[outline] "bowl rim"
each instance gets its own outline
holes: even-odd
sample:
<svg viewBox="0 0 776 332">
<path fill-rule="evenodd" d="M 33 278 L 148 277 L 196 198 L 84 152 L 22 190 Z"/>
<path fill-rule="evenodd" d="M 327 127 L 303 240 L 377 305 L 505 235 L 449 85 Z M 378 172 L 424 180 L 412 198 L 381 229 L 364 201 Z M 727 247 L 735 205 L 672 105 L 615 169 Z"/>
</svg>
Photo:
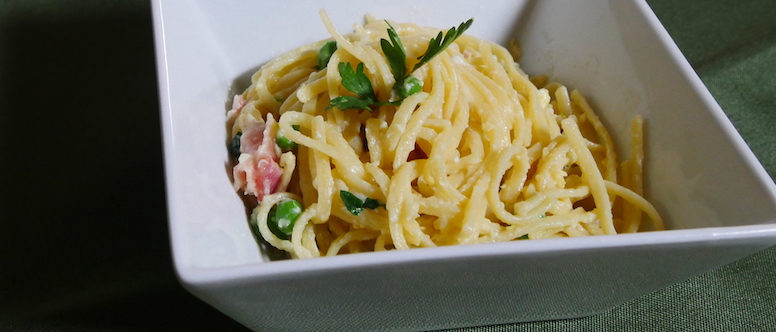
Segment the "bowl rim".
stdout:
<svg viewBox="0 0 776 332">
<path fill-rule="evenodd" d="M 267 261 L 261 263 L 218 267 L 197 267 L 184 262 L 174 255 L 174 261 L 179 280 L 188 285 L 205 285 L 215 283 L 265 279 L 309 273 L 327 273 L 341 270 L 380 267 L 386 270 L 397 265 L 429 261 L 439 261 L 452 259 L 523 255 L 533 255 L 542 253 L 567 252 L 582 250 L 659 246 L 670 244 L 686 244 L 720 242 L 736 240 L 761 239 L 776 242 L 776 219 L 769 223 L 750 225 L 715 227 L 607 235 L 586 237 L 556 238 L 528 241 L 515 241 L 458 245 L 448 246 L 360 253 L 302 259 L 294 259 Z"/>
</svg>

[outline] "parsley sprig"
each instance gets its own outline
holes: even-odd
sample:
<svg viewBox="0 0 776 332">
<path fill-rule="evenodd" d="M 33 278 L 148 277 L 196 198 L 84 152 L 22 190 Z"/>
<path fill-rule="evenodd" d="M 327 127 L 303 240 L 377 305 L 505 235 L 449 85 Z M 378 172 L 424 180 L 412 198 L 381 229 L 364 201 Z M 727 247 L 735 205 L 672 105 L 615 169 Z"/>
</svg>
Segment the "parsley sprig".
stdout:
<svg viewBox="0 0 776 332">
<path fill-rule="evenodd" d="M 388 32 L 390 41 L 381 38 L 381 47 L 390 65 L 395 79 L 395 83 L 393 89 L 401 100 L 413 94 L 421 91 L 422 87 L 422 81 L 412 76 L 413 72 L 429 62 L 436 56 L 442 52 L 449 46 L 469 28 L 473 22 L 473 18 L 469 20 L 459 25 L 457 29 L 454 26 L 443 35 L 441 30 L 436 37 L 431 39 L 425 53 L 416 59 L 419 60 L 408 73 L 407 71 L 406 60 L 406 54 L 397 32 L 386 20 L 389 27 Z"/>
<path fill-rule="evenodd" d="M 348 96 L 339 96 L 331 100 L 329 105 L 325 110 L 336 107 L 343 111 L 350 109 L 358 109 L 371 110 L 370 106 L 391 105 L 396 105 L 391 102 L 384 103 L 378 101 L 369 78 L 364 72 L 364 63 L 359 63 L 354 71 L 352 65 L 349 63 L 340 62 L 338 66 L 338 70 L 341 77 L 343 86 L 349 91 L 355 93 L 358 97 Z"/>
<path fill-rule="evenodd" d="M 391 102 L 379 102 L 375 94 L 369 78 L 364 72 L 363 62 L 357 65 L 355 72 L 350 63 L 339 63 L 338 70 L 341 77 L 343 86 L 349 91 L 354 93 L 359 97 L 347 96 L 340 96 L 332 99 L 326 110 L 336 107 L 343 111 L 350 109 L 358 109 L 371 110 L 371 106 L 394 105 L 399 105 L 403 99 L 422 90 L 422 82 L 411 74 L 421 67 L 447 48 L 471 26 L 473 19 L 468 20 L 457 27 L 453 27 L 444 34 L 440 31 L 438 35 L 430 40 L 429 45 L 425 53 L 416 59 L 419 60 L 408 73 L 407 66 L 406 53 L 396 30 L 386 21 L 389 27 L 387 31 L 389 40 L 381 39 L 381 47 L 385 56 L 388 61 L 396 82 L 392 88 L 396 93 L 398 99 Z"/>
<path fill-rule="evenodd" d="M 454 27 L 447 31 L 443 40 L 441 30 L 436 37 L 431 39 L 426 52 L 422 56 L 418 57 L 420 61 L 413 67 L 412 71 L 414 71 L 430 61 L 434 57 L 442 52 L 468 29 L 473 22 L 473 18 L 459 25 L 457 29 Z"/>
</svg>

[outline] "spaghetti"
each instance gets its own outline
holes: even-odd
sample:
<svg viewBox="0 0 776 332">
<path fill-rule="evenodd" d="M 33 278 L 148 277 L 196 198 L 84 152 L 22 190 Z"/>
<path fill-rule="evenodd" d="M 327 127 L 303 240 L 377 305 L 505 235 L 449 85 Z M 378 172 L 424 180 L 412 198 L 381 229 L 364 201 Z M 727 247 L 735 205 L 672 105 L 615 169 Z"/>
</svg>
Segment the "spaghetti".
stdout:
<svg viewBox="0 0 776 332">
<path fill-rule="evenodd" d="M 643 121 L 639 116 L 633 120 L 631 158 L 619 165 L 611 137 L 581 93 L 556 83 L 544 84 L 545 77 L 529 79 L 505 47 L 464 34 L 465 25 L 447 32 L 454 35 L 449 43 L 438 30 L 368 18 L 350 34 L 340 35 L 322 10 L 321 17 L 332 38 L 307 45 L 272 60 L 253 75 L 250 87 L 236 97 L 228 114 L 235 165 L 233 170 L 235 188 L 256 203 L 250 222 L 259 235 L 271 245 L 300 258 L 369 251 L 530 239 L 595 235 L 665 228 L 655 208 L 642 197 Z M 435 42 L 445 47 L 426 63 L 419 59 L 431 52 Z M 405 54 L 410 76 L 396 62 Z M 644 213 L 652 223 L 649 227 L 641 220 Z M 397 89 L 414 81 L 407 92 Z"/>
</svg>

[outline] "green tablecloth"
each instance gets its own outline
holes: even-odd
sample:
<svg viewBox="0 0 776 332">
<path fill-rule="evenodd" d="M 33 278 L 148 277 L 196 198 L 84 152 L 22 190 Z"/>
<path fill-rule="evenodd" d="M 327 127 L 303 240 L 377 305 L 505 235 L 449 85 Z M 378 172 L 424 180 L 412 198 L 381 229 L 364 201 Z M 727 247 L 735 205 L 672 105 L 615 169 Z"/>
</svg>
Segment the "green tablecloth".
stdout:
<svg viewBox="0 0 776 332">
<path fill-rule="evenodd" d="M 148 1 L 2 1 L 0 6 L 0 331 L 166 331 L 189 330 L 240 331 L 244 328 L 187 293 L 178 285 L 172 270 L 166 220 L 151 16 Z M 769 173 L 776 177 L 776 16 L 775 0 L 720 0 L 708 1 L 650 0 L 650 4 L 673 38 Z M 776 331 L 776 246 L 732 264 L 634 300 L 599 315 L 578 319 L 459 329 L 454 331 Z"/>
</svg>

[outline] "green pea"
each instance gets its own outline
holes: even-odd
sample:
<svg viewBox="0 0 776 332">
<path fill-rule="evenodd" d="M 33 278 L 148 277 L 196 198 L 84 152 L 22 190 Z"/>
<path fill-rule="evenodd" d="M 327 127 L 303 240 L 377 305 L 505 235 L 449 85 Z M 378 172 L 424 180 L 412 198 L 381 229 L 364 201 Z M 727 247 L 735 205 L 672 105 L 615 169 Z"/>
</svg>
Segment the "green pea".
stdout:
<svg viewBox="0 0 776 332">
<path fill-rule="evenodd" d="M 413 76 L 408 76 L 405 80 L 403 85 L 400 86 L 398 92 L 400 98 L 403 99 L 407 97 L 422 91 L 423 82 L 417 78 Z"/>
<path fill-rule="evenodd" d="M 290 151 L 296 148 L 297 144 L 283 135 L 279 133 L 277 139 L 276 137 L 276 142 L 283 152 Z"/>
<path fill-rule="evenodd" d="M 292 233 L 295 221 L 297 220 L 303 211 L 303 207 L 298 201 L 291 199 L 282 201 L 272 208 L 269 214 L 268 226 L 270 230 L 274 234 L 280 239 L 287 240 Z"/>
<path fill-rule="evenodd" d="M 280 130 L 277 135 L 276 142 L 283 152 L 290 151 L 296 148 L 297 144 L 291 140 L 284 136 L 283 132 L 284 131 Z M 299 126 L 297 125 L 292 125 L 292 127 L 295 131 L 299 131 Z"/>
</svg>

